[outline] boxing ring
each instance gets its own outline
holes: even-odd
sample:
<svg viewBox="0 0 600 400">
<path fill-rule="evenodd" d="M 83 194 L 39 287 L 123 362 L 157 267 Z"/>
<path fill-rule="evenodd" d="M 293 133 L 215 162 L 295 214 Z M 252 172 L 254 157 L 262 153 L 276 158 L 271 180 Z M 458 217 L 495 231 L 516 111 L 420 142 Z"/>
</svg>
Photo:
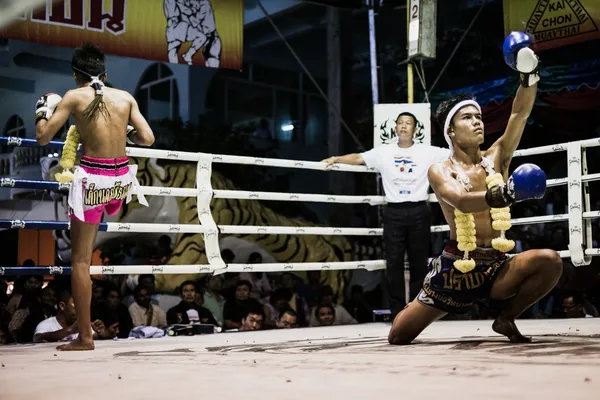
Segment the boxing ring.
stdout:
<svg viewBox="0 0 600 400">
<path fill-rule="evenodd" d="M 491 330 L 491 321 L 439 321 L 428 327 L 413 345 L 396 347 L 386 344 L 389 325 L 384 323 L 316 328 L 233 333 L 141 340 L 97 341 L 95 352 L 56 352 L 54 344 L 0 346 L 0 393 L 8 394 L 7 399 L 31 399 L 51 392 L 53 398 L 74 398 L 84 391 L 88 400 L 118 394 L 127 399 L 153 398 L 194 393 L 226 393 L 227 397 L 244 396 L 278 399 L 322 398 L 328 388 L 335 392 L 334 398 L 363 398 L 374 395 L 407 394 L 409 398 L 436 398 L 453 393 L 450 397 L 504 399 L 520 396 L 563 399 L 573 395 L 583 399 L 596 398 L 600 385 L 600 323 L 596 318 L 559 320 L 519 320 L 519 326 L 524 335 L 534 335 L 534 344 L 512 344 Z M 128 156 L 193 162 L 197 164 L 196 189 L 142 186 L 143 195 L 190 197 L 197 198 L 199 224 L 100 223 L 100 231 L 133 233 L 180 232 L 203 233 L 208 265 L 163 265 L 91 266 L 90 274 L 179 274 L 324 270 L 385 269 L 385 260 L 330 262 L 250 264 L 225 264 L 220 255 L 219 236 L 227 234 L 355 235 L 382 236 L 382 228 L 252 226 L 216 225 L 209 206 L 213 198 L 385 205 L 383 196 L 361 196 L 216 190 L 211 187 L 212 163 L 226 163 L 325 171 L 325 164 L 318 162 L 157 150 L 144 148 L 127 148 Z M 586 148 L 600 146 L 600 140 L 594 139 L 516 151 L 515 158 L 566 151 L 568 171 L 566 178 L 548 180 L 547 187 L 563 185 L 568 187 L 568 213 L 515 219 L 512 224 L 568 222 L 570 247 L 559 252 L 562 258 L 569 257 L 575 266 L 588 265 L 600 249 L 592 246 L 591 219 L 600 217 L 600 211 L 590 210 L 588 181 L 600 180 L 600 174 L 587 174 Z M 69 266 L 1 266 L 0 275 L 38 274 L 67 275 L 72 271 Z M 0 229 L 69 229 L 69 221 L 0 220 Z M 12 179 L 1 180 L 0 186 L 7 188 L 32 188 L 65 192 L 70 186 L 54 182 Z M 0 145 L 38 147 L 36 140 L 2 137 Z M 364 173 L 376 172 L 366 167 L 335 164 L 330 172 L 341 171 Z M 448 225 L 432 226 L 432 233 L 448 231 Z M 45 147 L 62 149 L 63 142 L 53 141 Z"/>
</svg>

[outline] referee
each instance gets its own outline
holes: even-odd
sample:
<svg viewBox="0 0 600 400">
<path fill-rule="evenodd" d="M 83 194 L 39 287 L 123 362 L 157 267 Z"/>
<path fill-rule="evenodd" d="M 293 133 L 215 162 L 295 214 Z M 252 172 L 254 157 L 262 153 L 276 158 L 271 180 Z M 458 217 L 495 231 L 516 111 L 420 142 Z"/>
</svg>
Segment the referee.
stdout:
<svg viewBox="0 0 600 400">
<path fill-rule="evenodd" d="M 387 205 L 384 212 L 383 233 L 387 267 L 387 286 L 392 319 L 405 307 L 404 258 L 407 251 L 410 268 L 410 299 L 415 298 L 422 286 L 423 280 L 426 274 L 430 240 L 431 214 L 427 203 L 429 182 L 427 176 L 429 166 L 450 157 L 449 149 L 414 143 L 414 136 L 418 129 L 419 123 L 413 113 L 401 112 L 396 119 L 395 131 L 399 142 L 382 145 L 365 152 L 331 157 L 321 161 L 331 166 L 336 163 L 352 165 L 366 165 L 378 171 L 381 175 Z"/>
</svg>

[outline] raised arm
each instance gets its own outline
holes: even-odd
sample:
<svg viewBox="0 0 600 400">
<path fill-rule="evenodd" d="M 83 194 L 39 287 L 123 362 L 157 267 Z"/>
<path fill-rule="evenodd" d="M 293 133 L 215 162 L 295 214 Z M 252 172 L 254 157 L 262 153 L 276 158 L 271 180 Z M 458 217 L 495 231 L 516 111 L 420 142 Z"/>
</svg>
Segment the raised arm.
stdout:
<svg viewBox="0 0 600 400">
<path fill-rule="evenodd" d="M 62 99 L 57 94 L 48 94 L 39 98 L 36 104 L 36 139 L 40 145 L 45 145 L 49 143 L 60 129 L 64 126 L 75 107 L 75 95 L 72 91 L 68 91 Z M 61 100 L 57 103 L 55 102 Z"/>
<path fill-rule="evenodd" d="M 510 117 L 505 132 L 492 147 L 499 152 L 501 162 L 503 166 L 508 165 L 514 152 L 517 148 L 520 142 L 527 121 L 533 108 L 537 91 L 537 83 L 539 80 L 539 60 L 536 54 L 529 47 L 532 43 L 530 35 L 520 32 L 512 32 L 506 39 L 504 45 L 504 54 L 505 62 L 513 69 L 520 72 L 520 85 L 515 96 Z"/>
<path fill-rule="evenodd" d="M 490 208 L 486 201 L 486 191 L 470 192 L 466 191 L 451 174 L 450 170 L 442 163 L 436 163 L 429 168 L 428 173 L 428 180 L 438 199 L 443 201 L 455 208 L 464 213 L 468 213 L 484 211 Z"/>
<path fill-rule="evenodd" d="M 503 165 L 510 163 L 512 156 L 519 144 L 527 122 L 532 110 L 535 101 L 537 89 L 537 84 L 526 88 L 521 86 L 518 89 L 513 104 L 511 114 L 505 132 L 497 141 L 494 145 L 500 153 L 501 158 Z"/>
<path fill-rule="evenodd" d="M 155 140 L 153 133 L 148 123 L 140 111 L 137 102 L 133 96 L 130 96 L 131 105 L 130 118 L 130 122 L 134 129 L 128 129 L 128 139 L 135 144 L 138 144 L 144 146 L 151 146 Z"/>
</svg>

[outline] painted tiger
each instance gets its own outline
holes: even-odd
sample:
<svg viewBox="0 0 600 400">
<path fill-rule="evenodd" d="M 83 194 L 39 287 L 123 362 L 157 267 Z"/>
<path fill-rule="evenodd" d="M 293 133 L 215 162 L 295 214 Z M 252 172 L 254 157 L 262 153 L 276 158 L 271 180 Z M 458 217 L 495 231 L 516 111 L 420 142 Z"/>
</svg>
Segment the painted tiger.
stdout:
<svg viewBox="0 0 600 400">
<path fill-rule="evenodd" d="M 342 236 L 300 235 L 262 235 L 232 235 L 259 245 L 279 263 L 351 261 L 356 250 L 348 239 Z M 134 222 L 194 224 L 199 223 L 195 198 L 156 196 L 146 196 L 149 203 L 148 208 L 139 204 L 135 195 L 131 202 L 123 206 L 119 214 L 113 217 L 104 216 L 107 222 Z M 212 214 L 217 225 L 293 226 L 317 226 L 309 222 L 292 219 L 276 213 L 261 202 L 255 200 L 213 199 L 211 203 Z M 137 178 L 142 186 L 154 186 L 186 188 L 194 188 L 196 184 L 196 164 L 152 159 L 131 157 L 129 162 L 138 164 Z M 172 256 L 167 264 L 208 264 L 202 234 L 178 233 L 174 241 L 175 245 Z M 172 291 L 185 280 L 203 275 L 191 276 L 187 274 L 156 274 L 157 290 Z M 336 293 L 343 293 L 344 287 L 350 276 L 350 271 L 329 271 L 322 272 L 322 283 L 331 285 Z M 211 181 L 213 189 L 237 190 L 232 181 L 213 170 Z M 116 232 L 99 232 L 96 246 L 101 246 L 109 240 L 114 240 L 126 235 Z M 56 167 L 49 169 L 45 175 L 47 179 L 53 179 Z M 136 241 L 150 234 L 137 234 Z M 305 272 L 298 272 L 299 276 L 304 277 Z"/>
</svg>

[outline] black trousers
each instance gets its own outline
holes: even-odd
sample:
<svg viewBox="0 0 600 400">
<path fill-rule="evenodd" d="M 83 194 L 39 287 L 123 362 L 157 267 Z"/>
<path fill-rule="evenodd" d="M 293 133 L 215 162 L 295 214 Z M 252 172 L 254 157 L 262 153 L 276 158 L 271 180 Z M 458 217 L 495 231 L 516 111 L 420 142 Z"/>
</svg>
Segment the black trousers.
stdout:
<svg viewBox="0 0 600 400">
<path fill-rule="evenodd" d="M 407 252 L 410 269 L 410 301 L 415 298 L 422 287 L 423 280 L 427 272 L 427 263 L 430 245 L 431 212 L 426 202 L 417 202 L 413 203 L 391 203 L 387 205 L 384 214 L 383 234 L 386 257 L 387 269 L 386 273 L 388 294 L 390 309 L 393 317 L 406 306 L 405 296 L 404 261 Z"/>
</svg>

